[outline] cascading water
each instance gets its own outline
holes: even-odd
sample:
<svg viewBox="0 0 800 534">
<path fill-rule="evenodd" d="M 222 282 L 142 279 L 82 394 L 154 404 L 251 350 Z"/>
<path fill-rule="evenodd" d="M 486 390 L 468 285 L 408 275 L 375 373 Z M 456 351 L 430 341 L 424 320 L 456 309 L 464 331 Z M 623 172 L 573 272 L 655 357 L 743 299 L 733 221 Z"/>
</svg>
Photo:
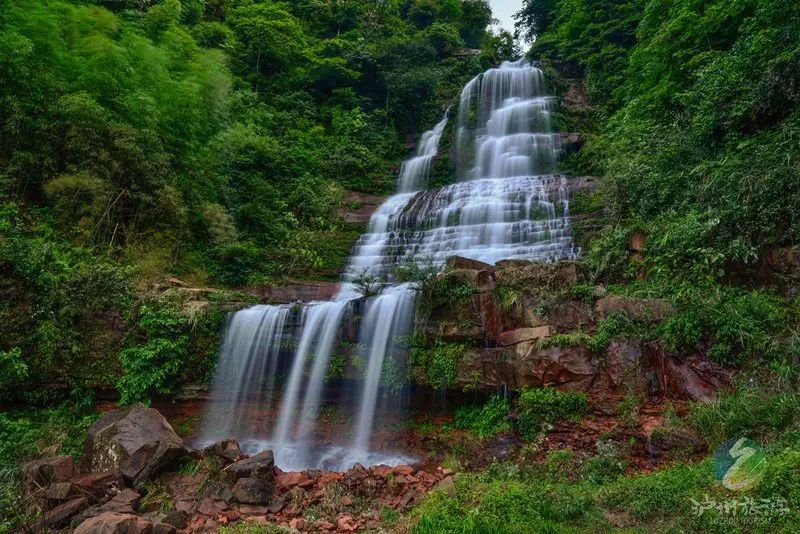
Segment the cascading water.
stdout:
<svg viewBox="0 0 800 534">
<path fill-rule="evenodd" d="M 356 243 L 339 291 L 331 302 L 311 302 L 298 311 L 293 306 L 258 306 L 232 314 L 226 329 L 202 440 L 206 442 L 225 437 L 238 437 L 245 450 L 273 448 L 277 465 L 285 469 L 321 468 L 342 470 L 355 464 L 398 463 L 409 459 L 369 450 L 379 396 L 380 381 L 387 355 L 402 349 L 399 340 L 411 332 L 415 292 L 406 284 L 386 284 L 377 295 L 362 299 L 354 284 L 357 276 L 374 276 L 390 282 L 397 266 L 422 261 L 441 268 L 448 256 L 457 255 L 492 263 L 502 259 L 521 258 L 539 261 L 555 261 L 574 258 L 579 252 L 572 242 L 569 224 L 568 198 L 564 176 L 554 175 L 559 138 L 549 131 L 552 100 L 542 94 L 542 71 L 523 61 L 508 62 L 471 80 L 461 92 L 455 137 L 458 183 L 436 189 L 423 190 L 448 121 L 447 114 L 433 129 L 422 136 L 415 156 L 403 164 L 398 181 L 398 193 L 386 200 L 372 216 L 368 230 Z M 365 369 L 356 394 L 347 401 L 355 415 L 351 439 L 340 439 L 333 445 L 319 446 L 314 435 L 329 363 L 343 324 L 354 317 L 358 307 L 359 345 Z M 265 405 L 271 408 L 280 377 L 286 379 L 281 391 L 277 420 L 271 424 L 271 434 L 260 416 Z"/>
</svg>

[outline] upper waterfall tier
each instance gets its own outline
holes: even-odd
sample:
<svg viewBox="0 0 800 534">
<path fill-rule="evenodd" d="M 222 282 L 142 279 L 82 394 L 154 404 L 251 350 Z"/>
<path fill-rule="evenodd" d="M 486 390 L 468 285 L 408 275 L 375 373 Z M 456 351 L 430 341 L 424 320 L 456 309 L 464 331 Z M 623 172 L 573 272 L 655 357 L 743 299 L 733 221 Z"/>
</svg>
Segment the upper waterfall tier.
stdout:
<svg viewBox="0 0 800 534">
<path fill-rule="evenodd" d="M 390 279 L 396 267 L 412 260 L 441 265 L 449 255 L 458 255 L 493 263 L 502 259 L 521 258 L 546 262 L 574 258 L 579 251 L 573 246 L 569 224 L 568 196 L 563 176 L 554 174 L 559 150 L 559 138 L 551 129 L 552 98 L 544 95 L 542 71 L 523 61 L 505 63 L 471 80 L 464 88 L 460 97 L 456 135 L 456 159 L 459 182 L 439 189 L 416 192 L 414 187 L 424 183 L 448 117 L 422 137 L 417 155 L 404 164 L 399 181 L 399 194 L 388 199 L 372 217 L 368 231 L 356 244 L 349 265 L 350 276 L 364 272 Z"/>
</svg>

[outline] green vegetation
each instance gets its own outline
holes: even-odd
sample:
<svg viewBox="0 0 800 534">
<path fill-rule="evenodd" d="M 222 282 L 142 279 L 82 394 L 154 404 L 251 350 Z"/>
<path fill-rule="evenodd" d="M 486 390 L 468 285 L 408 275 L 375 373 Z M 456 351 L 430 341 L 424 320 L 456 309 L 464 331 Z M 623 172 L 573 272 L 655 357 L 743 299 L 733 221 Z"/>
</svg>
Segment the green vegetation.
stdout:
<svg viewBox="0 0 800 534">
<path fill-rule="evenodd" d="M 471 430 L 479 437 L 489 437 L 501 433 L 510 431 L 512 427 L 509 417 L 510 403 L 504 398 L 497 396 L 493 396 L 484 405 L 475 405 L 467 406 L 457 409 L 455 417 L 455 424 L 456 428 Z"/>
<path fill-rule="evenodd" d="M 38 456 L 45 455 L 62 454 L 77 457 L 81 452 L 88 427 L 97 419 L 97 415 L 88 410 L 92 403 L 91 397 L 87 398 L 83 392 L 76 390 L 73 394 L 74 400 L 67 404 L 45 409 L 33 408 L 0 412 L 0 532 L 16 532 L 36 517 L 38 511 L 31 502 L 24 498 L 20 489 L 21 478 L 20 463 Z"/>
<path fill-rule="evenodd" d="M 796 370 L 790 378 L 784 369 L 762 375 L 749 390 L 724 397 L 716 404 L 698 404 L 689 418 L 702 437 L 715 444 L 731 435 L 748 435 L 767 441 L 767 473 L 757 486 L 744 494 L 730 492 L 715 480 L 711 463 L 707 460 L 692 464 L 675 463 L 648 474 L 625 474 L 625 448 L 610 441 L 599 441 L 595 455 L 584 457 L 569 449 L 550 451 L 544 462 L 496 463 L 481 473 L 461 473 L 457 479 L 455 495 L 451 497 L 442 492 L 434 492 L 410 516 L 413 532 L 548 532 L 627 529 L 638 532 L 693 531 L 775 532 L 795 530 L 800 521 L 800 480 L 797 475 L 800 464 L 799 404 L 786 397 L 796 393 Z M 694 502 L 701 503 L 707 500 L 721 503 L 761 498 L 781 504 L 787 513 L 766 510 L 752 523 L 730 523 L 731 514 L 712 509 L 697 515 Z M 769 381 L 776 383 L 775 391 L 768 393 L 758 390 Z M 769 410 L 779 410 L 781 414 L 769 415 Z"/>
<path fill-rule="evenodd" d="M 613 0 L 526 0 L 518 17 L 521 35 L 535 40 L 530 55 L 548 62 L 548 71 L 575 78 L 585 86 L 589 106 L 565 113 L 565 127 L 587 133 L 585 145 L 568 163 L 576 172 L 602 175 L 601 191 L 593 196 L 602 198 L 607 228 L 588 237 L 586 260 L 595 281 L 628 281 L 645 274 L 650 294 L 670 299 L 680 311 L 656 334 L 674 351 L 701 346 L 715 361 L 740 366 L 753 359 L 777 359 L 792 354 L 790 339 L 799 321 L 791 303 L 769 288 L 740 287 L 756 273 L 758 260 L 768 248 L 797 243 L 800 197 L 798 187 L 800 74 L 796 66 L 800 61 L 799 13 L 792 5 L 776 0 L 709 1 Z M 628 261 L 628 237 L 638 232 L 647 236 L 639 261 Z"/>
<path fill-rule="evenodd" d="M 545 388 L 526 388 L 521 391 L 517 404 L 518 417 L 517 424 L 520 433 L 527 439 L 532 439 L 544 429 L 544 425 L 563 419 L 580 417 L 588 412 L 588 402 L 585 394 L 573 392 L 563 392 L 546 386 Z"/>
<path fill-rule="evenodd" d="M 466 345 L 461 343 L 447 343 L 437 336 L 428 336 L 417 332 L 411 339 L 408 361 L 409 374 L 417 383 L 428 384 L 439 389 L 447 389 L 455 384 L 458 373 L 458 363 L 470 348 Z"/>
</svg>

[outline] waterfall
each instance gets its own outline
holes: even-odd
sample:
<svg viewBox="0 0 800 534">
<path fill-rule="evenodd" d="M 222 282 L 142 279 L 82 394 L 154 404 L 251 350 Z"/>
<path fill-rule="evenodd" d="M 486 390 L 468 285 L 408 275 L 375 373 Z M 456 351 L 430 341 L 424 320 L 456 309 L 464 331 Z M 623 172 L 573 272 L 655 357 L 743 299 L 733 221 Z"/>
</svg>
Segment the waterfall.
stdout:
<svg viewBox="0 0 800 534">
<path fill-rule="evenodd" d="M 370 441 L 378 411 L 381 377 L 388 357 L 395 357 L 403 348 L 399 340 L 411 333 L 415 293 L 407 284 L 390 283 L 398 266 L 422 261 L 440 268 L 449 256 L 457 255 L 492 263 L 499 260 L 517 258 L 546 262 L 574 258 L 579 252 L 571 238 L 566 178 L 555 173 L 559 149 L 558 136 L 551 132 L 552 98 L 543 95 L 543 72 L 525 61 L 505 62 L 468 82 L 461 91 L 454 137 L 457 182 L 441 188 L 424 190 L 450 115 L 421 137 L 415 155 L 403 163 L 398 179 L 398 193 L 385 201 L 372 216 L 367 231 L 355 244 L 338 292 L 332 301 L 307 303 L 298 311 L 293 306 L 256 306 L 233 314 L 227 324 L 212 391 L 212 402 L 204 423 L 203 442 L 230 436 L 239 438 L 245 451 L 273 448 L 277 465 L 284 469 L 324 468 L 345 469 L 357 462 L 367 465 L 378 463 L 394 464 L 410 460 L 402 455 L 371 451 Z M 344 407 L 353 412 L 352 437 L 343 436 L 325 446 L 315 440 L 316 425 L 330 361 L 346 321 L 359 325 L 358 346 L 365 373 Z M 362 275 L 376 276 L 387 282 L 376 296 L 361 298 L 354 283 Z M 269 423 L 261 421 L 262 411 L 271 414 L 276 405 L 278 414 Z"/>
</svg>

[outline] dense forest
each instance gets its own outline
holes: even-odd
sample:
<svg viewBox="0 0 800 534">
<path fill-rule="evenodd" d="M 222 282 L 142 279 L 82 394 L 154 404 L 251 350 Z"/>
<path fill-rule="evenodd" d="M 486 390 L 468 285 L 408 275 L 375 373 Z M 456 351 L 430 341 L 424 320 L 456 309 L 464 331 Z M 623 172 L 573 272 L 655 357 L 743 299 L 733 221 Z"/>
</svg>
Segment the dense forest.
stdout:
<svg viewBox="0 0 800 534">
<path fill-rule="evenodd" d="M 52 380 L 56 370 L 79 376 L 66 389 L 109 381 L 120 365 L 87 360 L 88 331 L 103 318 L 141 325 L 124 343 L 131 350 L 120 358 L 122 367 L 148 384 L 127 383 L 133 399 L 170 384 L 182 369 L 186 345 L 198 341 L 170 303 L 149 300 L 148 285 L 174 275 L 191 284 L 236 287 L 305 278 L 336 279 L 351 245 L 363 228 L 345 224 L 336 214 L 346 189 L 380 194 L 390 192 L 407 143 L 436 122 L 466 80 L 515 51 L 511 36 L 486 33 L 492 12 L 483 1 L 377 2 L 212 2 L 3 2 L 0 150 L 2 214 L 0 249 L 2 280 L 1 389 L 5 396 L 58 395 L 56 390 L 26 392 L 19 384 Z M 215 339 L 205 349 L 214 355 Z M 212 338 L 220 326 L 212 321 Z"/>
<path fill-rule="evenodd" d="M 662 470 L 638 469 L 627 453 L 658 446 L 632 437 L 645 401 L 630 394 L 611 413 L 620 420 L 623 438 L 607 430 L 590 455 L 542 448 L 557 419 L 583 418 L 589 409 L 584 398 L 525 392 L 515 402 L 494 395 L 485 404 L 459 409 L 450 428 L 471 433 L 469 445 L 436 442 L 460 479 L 399 517 L 393 510 L 379 515 L 390 532 L 543 532 L 625 529 L 633 531 L 795 531 L 800 523 L 800 306 L 800 250 L 800 5 L 787 0 L 522 0 L 515 35 L 492 29 L 492 8 L 482 0 L 0 0 L 0 402 L 0 532 L 18 532 L 40 512 L 20 490 L 20 461 L 50 453 L 79 455 L 86 430 L 99 417 L 94 408 L 98 396 L 124 405 L 174 394 L 185 385 L 209 382 L 228 303 L 259 303 L 258 289 L 296 280 L 335 281 L 364 225 L 345 222 L 340 211 L 359 208 L 358 195 L 390 195 L 400 167 L 423 132 L 436 124 L 470 78 L 522 53 L 541 67 L 561 104 L 554 121 L 560 131 L 580 133 L 580 149 L 567 151 L 560 165 L 565 175 L 598 177 L 597 190 L 576 192 L 570 203 L 585 276 L 566 293 L 593 304 L 599 287 L 622 298 L 664 301 L 675 313 L 649 324 L 614 315 L 597 323 L 596 331 L 554 335 L 552 346 L 582 343 L 605 350 L 613 339 L 635 339 L 679 359 L 690 353 L 736 373 L 733 386 L 713 402 L 662 406 L 666 440 L 676 443 Z M 761 523 L 720 524 L 720 515 L 696 515 L 691 500 L 734 498 L 716 485 L 705 449 L 740 435 L 757 441 L 769 454 L 768 472 L 751 498 L 780 501 L 788 510 Z M 486 452 L 479 439 L 512 432 L 522 444 L 518 458 L 471 472 L 457 456 L 464 447 Z M 428 385 L 447 390 L 466 345 L 436 338 L 410 354 L 441 371 Z M 464 302 L 458 288 L 428 277 L 423 287 L 445 301 Z M 531 297 L 536 288 L 520 285 L 503 288 L 509 308 Z M 208 292 L 203 308 L 187 307 L 187 288 Z M 415 430 L 435 441 L 429 421 Z M 440 183 L 453 181 L 452 169 L 443 168 Z"/>
</svg>

